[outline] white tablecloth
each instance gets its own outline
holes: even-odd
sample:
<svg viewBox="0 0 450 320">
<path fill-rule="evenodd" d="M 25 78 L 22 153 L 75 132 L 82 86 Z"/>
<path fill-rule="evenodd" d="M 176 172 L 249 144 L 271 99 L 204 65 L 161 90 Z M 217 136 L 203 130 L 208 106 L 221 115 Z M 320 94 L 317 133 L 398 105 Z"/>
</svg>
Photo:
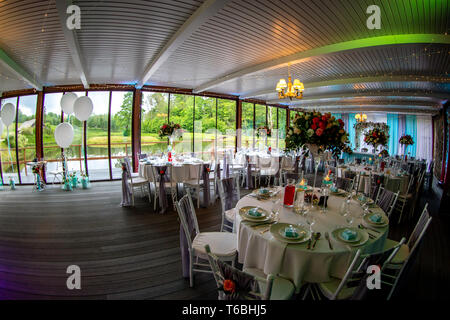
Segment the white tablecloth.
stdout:
<svg viewBox="0 0 450 320">
<path fill-rule="evenodd" d="M 373 171 L 363 169 L 368 166 L 350 166 L 345 168 L 338 168 L 338 177 L 345 177 L 345 172 L 350 171 L 356 172 L 357 174 L 360 172 L 362 173 L 361 178 L 362 180 L 359 186 L 358 192 L 363 192 L 369 195 L 370 187 L 370 174 L 383 175 L 383 180 L 382 182 L 386 189 L 396 192 L 400 189 L 400 194 L 406 194 L 408 188 L 409 180 L 409 175 L 403 175 L 399 176 L 392 174 L 386 174 L 390 171 L 387 167 L 384 172 L 378 171 Z"/>
<path fill-rule="evenodd" d="M 172 166 L 176 168 L 177 174 L 177 180 L 181 182 L 190 180 L 198 178 L 198 166 L 204 163 L 195 163 L 197 164 L 190 163 L 174 162 L 170 165 L 165 162 L 158 161 L 160 162 L 152 162 L 149 164 L 145 162 L 140 162 L 138 168 L 139 176 L 140 176 L 152 182 L 152 166 Z"/>
<path fill-rule="evenodd" d="M 255 268 L 261 270 L 266 274 L 275 274 L 290 280 L 295 284 L 297 293 L 304 282 L 317 283 L 330 281 L 331 277 L 342 278 L 358 248 L 362 248 L 364 252 L 377 252 L 383 250 L 389 227 L 380 228 L 381 233 L 377 239 L 370 239 L 363 245 L 359 247 L 351 247 L 331 239 L 334 250 L 330 250 L 328 243 L 324 236 L 326 231 L 330 233 L 338 226 L 346 225 L 345 218 L 338 214 L 340 205 L 345 198 L 331 196 L 328 201 L 328 210 L 325 214 L 317 210 L 313 211 L 317 221 L 313 226 L 314 232 L 321 232 L 322 236 L 318 241 L 314 250 L 307 250 L 307 243 L 301 244 L 285 244 L 275 239 L 269 231 L 261 234 L 260 229 L 254 229 L 242 222 L 239 214 L 236 215 L 235 225 L 238 236 L 238 242 L 239 262 L 243 264 L 245 268 Z M 307 225 L 304 217 L 294 213 L 292 209 L 281 207 L 279 215 L 281 222 Z M 272 202 L 267 200 L 261 201 L 247 195 L 239 201 L 236 207 L 240 208 L 246 206 L 258 206 L 270 212 L 273 206 Z M 357 216 L 353 223 L 356 227 L 361 221 L 360 215 L 363 209 L 356 202 L 352 201 L 350 210 Z M 382 212 L 379 207 L 371 210 Z M 283 199 L 283 192 L 280 192 L 280 198 Z"/>
</svg>

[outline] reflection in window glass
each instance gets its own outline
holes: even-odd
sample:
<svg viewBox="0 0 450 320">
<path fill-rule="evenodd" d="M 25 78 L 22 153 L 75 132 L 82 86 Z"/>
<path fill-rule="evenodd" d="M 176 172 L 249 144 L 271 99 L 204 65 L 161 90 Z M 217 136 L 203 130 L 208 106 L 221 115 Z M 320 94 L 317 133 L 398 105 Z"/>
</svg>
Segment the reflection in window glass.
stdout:
<svg viewBox="0 0 450 320">
<path fill-rule="evenodd" d="M 141 111 L 141 153 L 151 154 L 163 152 L 167 150 L 167 139 L 162 140 L 158 136 L 158 131 L 163 124 L 168 122 L 168 93 L 143 92 L 142 96 Z"/>
<path fill-rule="evenodd" d="M 192 152 L 193 124 L 194 96 L 189 95 L 177 94 L 170 94 L 170 121 L 176 124 L 180 124 L 183 131 L 183 140 L 175 139 L 174 142 L 174 149 L 176 153 L 181 154 L 179 153 L 189 154 Z"/>
<path fill-rule="evenodd" d="M 54 130 L 61 122 L 61 112 L 60 101 L 64 93 L 47 93 L 44 97 L 43 142 L 43 152 L 44 158 L 47 163 L 46 177 L 47 183 L 57 182 L 57 181 L 61 182 L 61 175 L 55 176 L 57 172 L 62 172 L 61 151 L 60 147 L 56 144 L 54 136 Z"/>
<path fill-rule="evenodd" d="M 254 113 L 254 104 L 250 103 L 243 102 L 242 105 L 242 122 L 241 143 L 241 147 L 245 149 L 252 148 L 253 148 L 253 133 L 254 125 L 253 121 Z"/>
<path fill-rule="evenodd" d="M 1 136 L 1 143 L 0 147 L 1 157 L 1 162 L 3 177 L 3 183 L 8 185 L 10 177 L 15 183 L 19 183 L 19 178 L 17 173 L 18 169 L 16 161 L 16 143 L 15 134 L 16 126 L 15 121 L 6 128 L 6 125 Z M 0 111 L 6 103 L 12 103 L 17 108 L 17 97 L 12 98 L 1 99 L 1 106 Z M 8 153 L 8 133 L 9 135 L 9 143 L 10 147 Z"/>
<path fill-rule="evenodd" d="M 217 115 L 218 145 L 218 151 L 221 153 L 222 150 L 229 150 L 234 151 L 236 142 L 236 101 L 232 100 L 224 99 L 218 99 Z"/>
<path fill-rule="evenodd" d="M 37 95 L 28 95 L 19 97 L 18 120 L 18 137 L 17 135 L 19 161 L 21 177 L 21 183 L 34 183 L 34 176 L 32 172 L 32 167 L 26 165 L 27 163 L 36 160 L 35 139 L 35 119 L 37 100 Z"/>
<path fill-rule="evenodd" d="M 216 159 L 216 139 L 217 139 L 215 130 L 216 126 L 216 99 L 207 97 L 195 96 L 195 111 L 194 134 L 194 151 L 197 157 L 205 160 Z"/>
<path fill-rule="evenodd" d="M 255 107 L 255 129 L 259 128 L 260 127 L 266 126 L 266 106 L 264 105 L 256 104 Z M 265 149 L 265 141 L 262 137 L 258 138 L 256 136 L 256 130 L 255 133 L 255 139 L 256 147 L 257 147 L 261 150 Z"/>
<path fill-rule="evenodd" d="M 274 107 L 268 107 L 268 113 L 267 118 L 268 122 L 268 126 L 272 131 L 272 136 L 268 138 L 268 142 L 269 144 L 272 148 L 276 148 L 277 146 L 277 134 L 278 130 L 277 121 L 277 112 L 278 108 Z"/>
<path fill-rule="evenodd" d="M 87 94 L 92 100 L 94 106 L 93 111 L 87 122 L 86 128 L 87 146 L 88 172 L 90 181 L 110 179 L 109 168 L 108 143 L 108 125 L 109 105 L 110 91 L 92 91 Z"/>
<path fill-rule="evenodd" d="M 278 145 L 280 149 L 284 149 L 285 147 L 286 126 L 286 109 L 282 108 L 279 108 L 278 113 L 278 128 L 279 126 L 278 134 L 279 140 Z"/>
<path fill-rule="evenodd" d="M 132 121 L 133 92 L 121 91 L 113 91 L 111 97 L 111 156 L 113 179 L 121 179 L 121 162 L 124 157 L 130 157 L 130 162 L 132 157 L 131 135 Z"/>
<path fill-rule="evenodd" d="M 70 147 L 63 150 L 67 159 L 67 163 L 68 173 L 75 173 L 78 175 L 82 172 L 86 172 L 84 151 L 83 144 L 83 122 L 77 119 L 73 113 L 70 115 L 63 115 L 65 122 L 69 122 L 72 126 L 74 130 L 74 138 Z M 87 92 L 83 91 L 81 92 L 74 92 L 78 97 L 85 96 Z"/>
</svg>

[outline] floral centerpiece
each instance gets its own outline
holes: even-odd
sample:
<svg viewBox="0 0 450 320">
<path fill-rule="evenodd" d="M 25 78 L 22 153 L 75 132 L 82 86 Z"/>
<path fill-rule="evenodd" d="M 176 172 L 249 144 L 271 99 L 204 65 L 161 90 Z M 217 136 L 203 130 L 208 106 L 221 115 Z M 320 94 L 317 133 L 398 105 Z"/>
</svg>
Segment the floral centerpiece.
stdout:
<svg viewBox="0 0 450 320">
<path fill-rule="evenodd" d="M 181 125 L 180 124 L 168 123 L 164 123 L 160 128 L 158 134 L 161 139 L 165 137 L 171 137 L 175 131 L 175 130 L 179 130 L 181 129 Z"/>
<path fill-rule="evenodd" d="M 373 128 L 366 133 L 364 138 L 364 142 L 372 146 L 376 149 L 379 145 L 386 146 L 388 142 L 389 136 L 389 135 L 384 132 L 384 131 L 377 128 Z"/>
<path fill-rule="evenodd" d="M 289 128 L 286 139 L 286 148 L 290 150 L 305 146 L 315 155 L 326 150 L 332 151 L 335 156 L 339 155 L 342 150 L 348 141 L 348 134 L 344 129 L 344 123 L 341 119 L 337 119 L 329 113 L 323 114 L 314 110 L 313 112 L 300 112 L 296 114 L 293 122 L 293 126 Z"/>
<path fill-rule="evenodd" d="M 351 147 L 347 144 L 346 143 L 342 149 L 342 152 L 346 153 L 350 155 L 353 154 L 353 149 L 352 151 Z"/>
<path fill-rule="evenodd" d="M 385 149 L 383 149 L 379 154 L 381 158 L 384 158 L 389 157 L 389 154 L 387 150 Z"/>
<path fill-rule="evenodd" d="M 256 136 L 259 138 L 264 132 L 266 133 L 266 137 L 271 137 L 271 129 L 269 127 L 265 126 L 260 126 L 262 127 L 258 127 L 256 132 Z"/>
<path fill-rule="evenodd" d="M 400 137 L 399 142 L 400 144 L 405 145 L 407 146 L 415 144 L 414 143 L 414 142 L 413 138 L 409 135 L 404 135 Z"/>
</svg>

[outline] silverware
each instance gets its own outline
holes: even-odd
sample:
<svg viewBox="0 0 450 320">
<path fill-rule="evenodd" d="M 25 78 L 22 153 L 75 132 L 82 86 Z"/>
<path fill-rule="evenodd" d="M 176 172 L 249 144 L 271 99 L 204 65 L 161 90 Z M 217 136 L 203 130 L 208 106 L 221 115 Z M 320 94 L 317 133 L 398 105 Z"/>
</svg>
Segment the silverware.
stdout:
<svg viewBox="0 0 450 320">
<path fill-rule="evenodd" d="M 318 233 L 315 233 L 314 241 L 312 247 L 312 249 L 314 249 L 317 242 L 320 238 L 321 237 L 321 233 L 320 232 L 316 232 Z"/>
<path fill-rule="evenodd" d="M 328 241 L 330 250 L 333 250 L 333 247 L 331 243 L 330 237 L 328 232 L 326 232 L 325 235 L 325 237 Z"/>
<path fill-rule="evenodd" d="M 311 247 L 312 237 L 310 237 L 310 239 L 308 241 L 307 249 L 309 250 Z"/>
</svg>

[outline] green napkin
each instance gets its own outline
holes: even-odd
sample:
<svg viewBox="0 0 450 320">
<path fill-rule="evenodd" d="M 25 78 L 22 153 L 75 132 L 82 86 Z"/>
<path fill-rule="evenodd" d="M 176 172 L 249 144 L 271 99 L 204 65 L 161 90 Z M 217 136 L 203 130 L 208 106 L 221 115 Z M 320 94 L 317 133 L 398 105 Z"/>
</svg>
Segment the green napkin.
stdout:
<svg viewBox="0 0 450 320">
<path fill-rule="evenodd" d="M 248 213 L 250 215 L 256 217 L 260 217 L 262 215 L 261 212 L 259 212 L 258 208 L 253 208 L 249 210 Z"/>
<path fill-rule="evenodd" d="M 284 231 L 286 237 L 289 237 L 294 238 L 298 237 L 298 233 L 296 229 L 292 227 L 286 227 Z"/>
<path fill-rule="evenodd" d="M 357 233 L 356 231 L 349 229 L 344 229 L 346 230 L 342 231 L 341 235 L 344 240 L 350 241 L 356 239 Z"/>
<path fill-rule="evenodd" d="M 382 215 L 377 213 L 378 214 L 374 214 L 369 217 L 369 221 L 370 220 L 375 223 L 380 223 L 382 220 Z"/>
<path fill-rule="evenodd" d="M 259 189 L 259 193 L 261 194 L 265 194 L 269 193 L 269 190 L 264 188 L 265 189 Z"/>
</svg>

